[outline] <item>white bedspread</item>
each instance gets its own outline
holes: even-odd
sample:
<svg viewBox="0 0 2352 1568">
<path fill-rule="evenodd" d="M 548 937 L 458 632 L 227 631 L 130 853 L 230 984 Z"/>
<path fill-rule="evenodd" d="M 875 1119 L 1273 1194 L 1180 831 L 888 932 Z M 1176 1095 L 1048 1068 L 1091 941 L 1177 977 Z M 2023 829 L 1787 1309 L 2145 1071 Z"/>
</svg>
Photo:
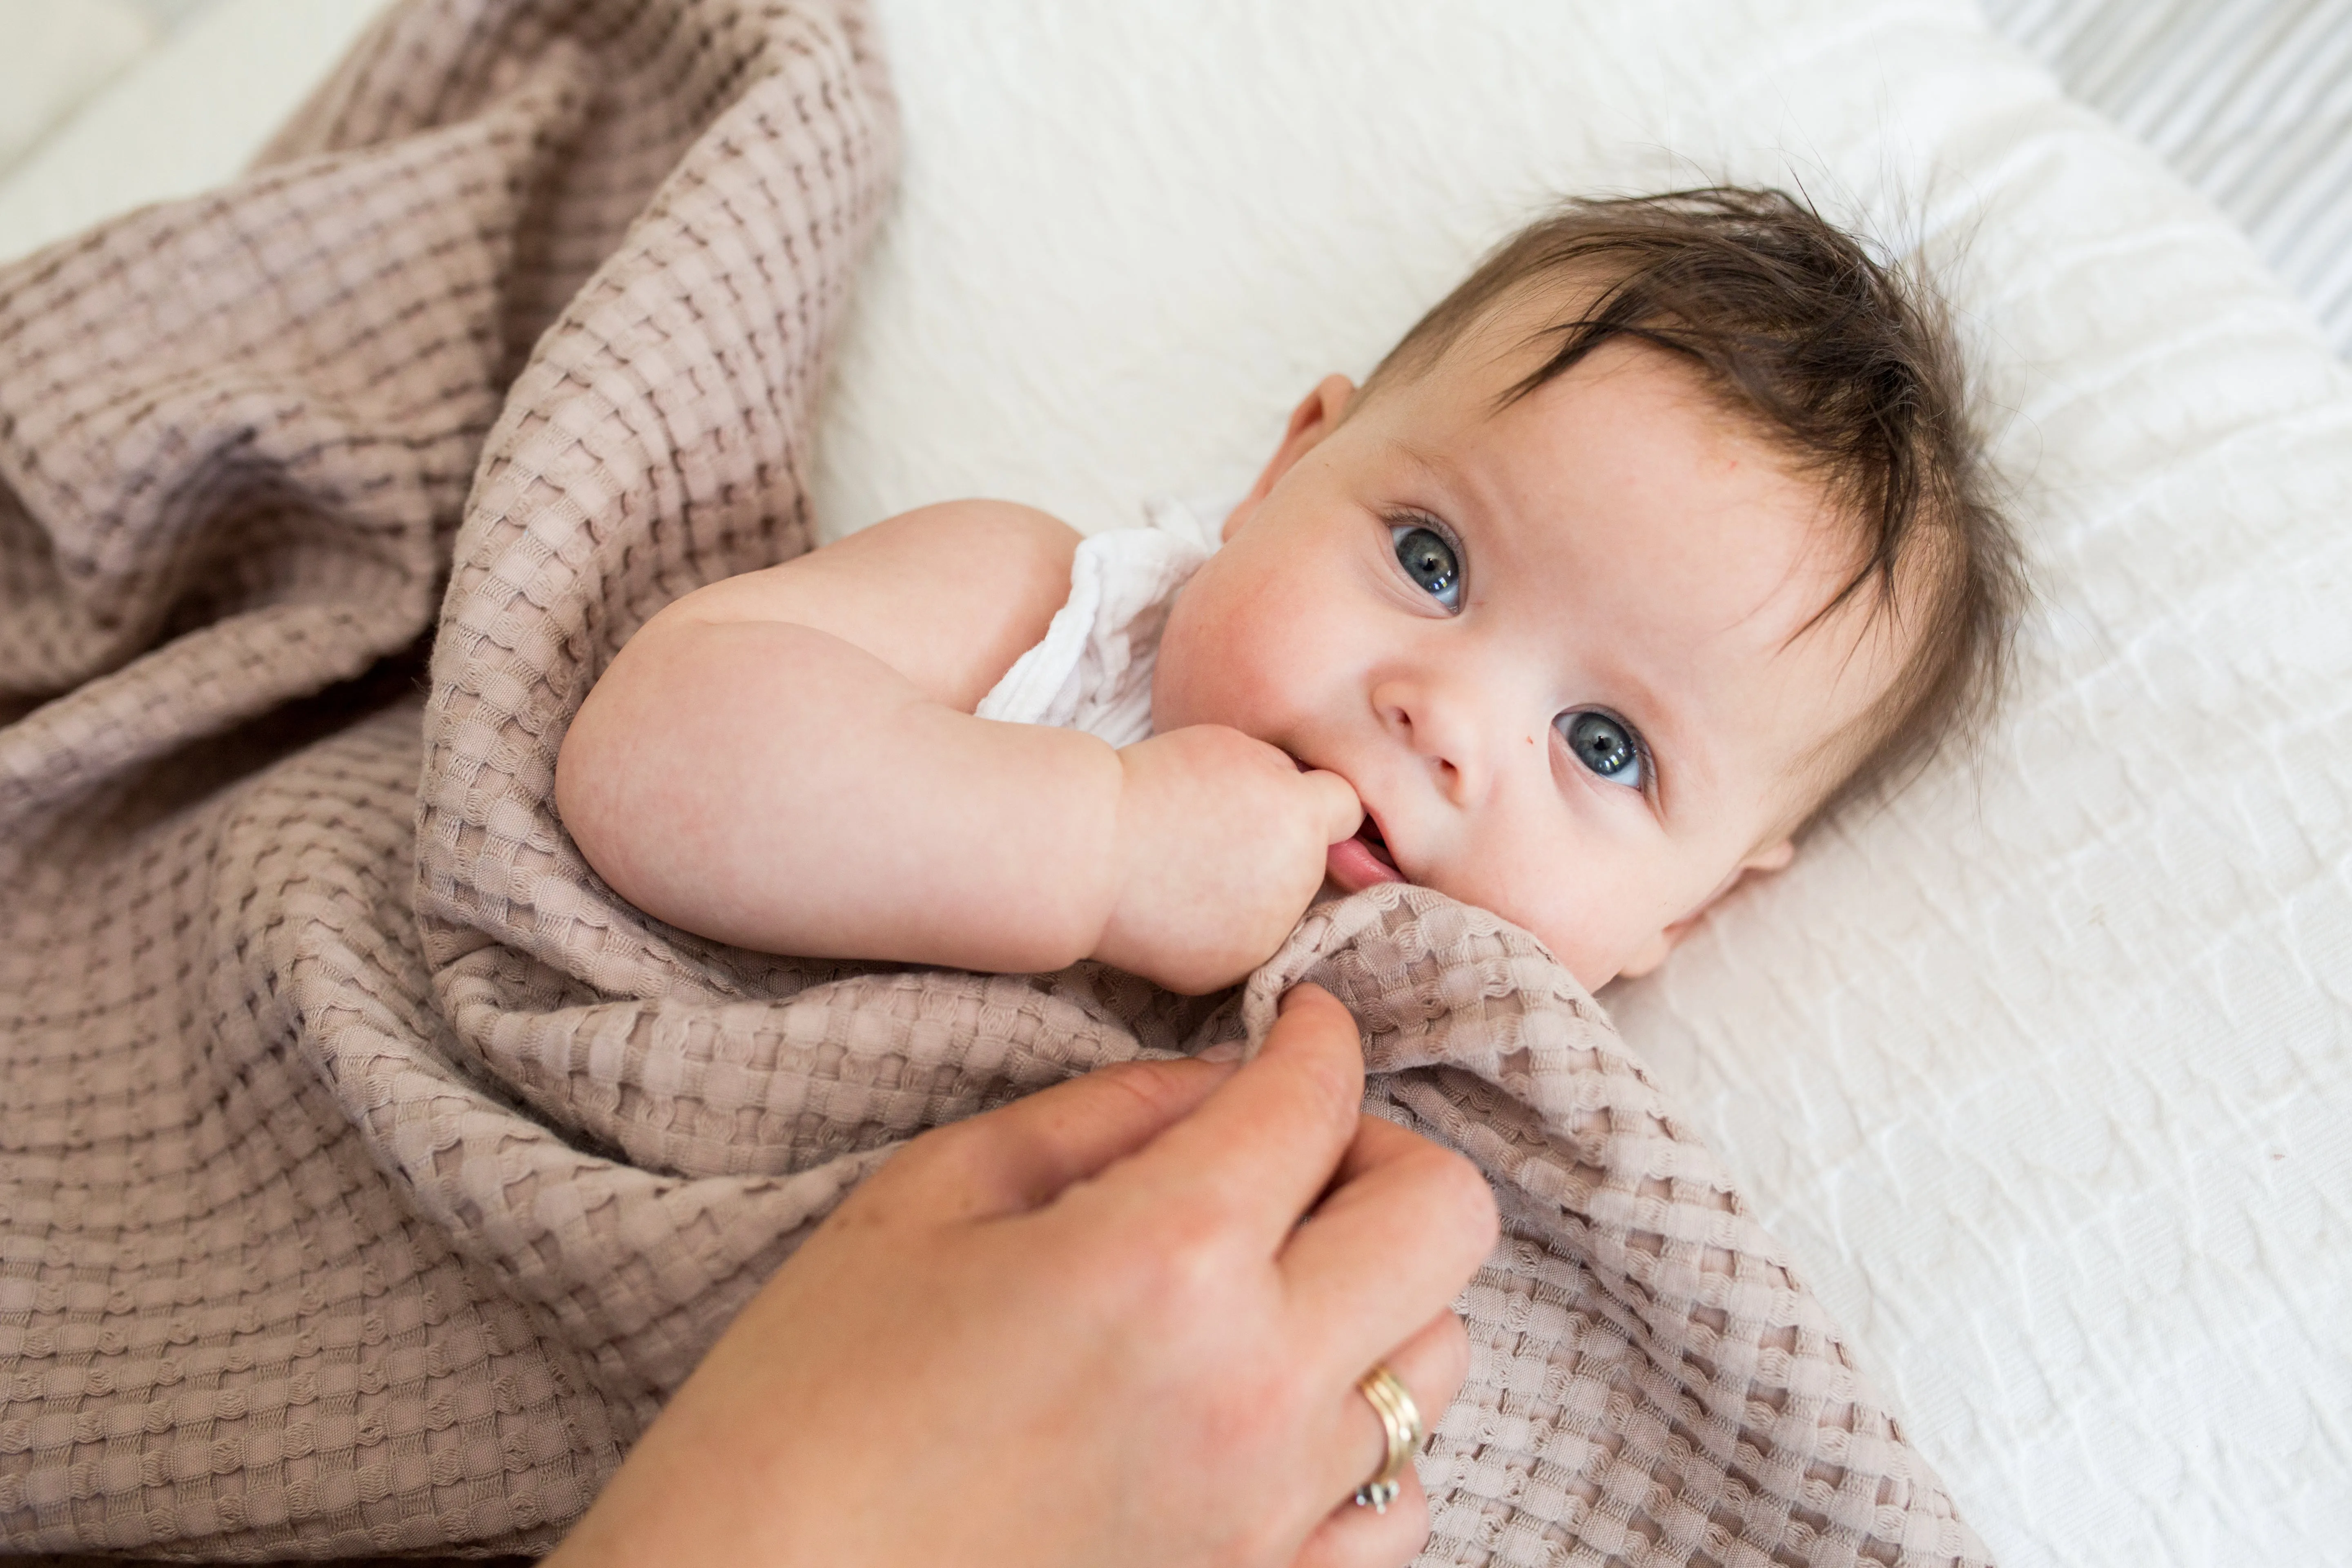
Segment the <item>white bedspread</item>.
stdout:
<svg viewBox="0 0 2352 1568">
<path fill-rule="evenodd" d="M 1854 1336 L 1972 1521 L 2007 1564 L 2145 1565 L 2345 1561 L 2352 1523 L 2352 378 L 2237 232 L 2119 131 L 2071 103 L 1962 0 L 1308 1 L 1070 6 L 1063 0 L 880 0 L 908 127 L 905 190 L 857 303 L 829 397 L 819 496 L 833 531 L 943 495 L 996 493 L 1051 507 L 1088 529 L 1131 519 L 1137 497 L 1242 488 L 1316 374 L 1358 372 L 1512 219 L 1553 189 L 1649 188 L 1719 176 L 1793 182 L 1895 240 L 1921 234 L 1950 265 L 2044 591 L 2023 691 L 1974 778 L 1957 769 L 1812 844 L 1791 873 L 1732 902 L 1656 980 L 1611 997 L 1630 1038 L 1656 1056 Z M 258 22 L 366 7 L 348 0 L 220 0 Z M 0 252 L 37 231 L 16 182 L 0 188 Z M 54 141 L 19 177 L 69 183 Z"/>
<path fill-rule="evenodd" d="M 2262 256 L 2318 314 L 2339 353 L 2352 353 L 2352 0 L 1984 0 L 1994 26 L 2054 70 L 2069 91 L 2147 142 L 2181 175 L 2247 231 Z"/>
<path fill-rule="evenodd" d="M 41 138 L 0 181 L 0 259 L 19 255 L 131 206 L 194 194 L 234 176 L 382 7 L 383 0 L 102 0 L 79 25 L 121 39 L 103 62 L 75 78 L 78 106 L 59 105 Z M 47 68 L 37 58 L 0 50 L 0 99 L 32 90 L 31 76 Z M 82 9 L 86 0 L 11 0 L 56 15 Z M 143 48 L 133 41 L 143 19 Z M 82 55 L 95 55 L 96 37 Z"/>
</svg>

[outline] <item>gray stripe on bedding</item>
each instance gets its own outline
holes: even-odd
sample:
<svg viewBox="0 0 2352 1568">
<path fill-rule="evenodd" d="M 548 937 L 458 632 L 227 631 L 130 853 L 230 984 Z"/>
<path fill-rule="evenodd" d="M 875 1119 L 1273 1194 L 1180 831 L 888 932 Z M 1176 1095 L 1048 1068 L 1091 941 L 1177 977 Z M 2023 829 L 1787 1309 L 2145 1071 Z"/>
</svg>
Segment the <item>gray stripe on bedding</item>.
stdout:
<svg viewBox="0 0 2352 1568">
<path fill-rule="evenodd" d="M 2245 229 L 2265 258 L 2317 313 L 2338 353 L 2352 356 L 2352 0 L 1980 0 L 1994 26 L 2052 68 L 2070 92 L 2142 139 Z"/>
</svg>

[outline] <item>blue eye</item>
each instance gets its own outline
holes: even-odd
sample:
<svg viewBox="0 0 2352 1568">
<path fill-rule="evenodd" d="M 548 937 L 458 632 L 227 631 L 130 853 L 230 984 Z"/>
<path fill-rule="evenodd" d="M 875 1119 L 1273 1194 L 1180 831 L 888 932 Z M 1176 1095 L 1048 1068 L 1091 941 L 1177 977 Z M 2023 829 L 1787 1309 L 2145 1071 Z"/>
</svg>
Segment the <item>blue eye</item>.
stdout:
<svg viewBox="0 0 2352 1568">
<path fill-rule="evenodd" d="M 1461 577 L 1460 565 L 1454 548 L 1441 535 L 1428 527 L 1406 524 L 1391 527 L 1392 545 L 1397 559 L 1408 576 L 1449 609 L 1458 608 Z"/>
<path fill-rule="evenodd" d="M 1561 715 L 1555 722 L 1577 760 L 1600 778 L 1639 790 L 1645 783 L 1642 748 L 1633 730 L 1603 712 L 1582 710 Z"/>
</svg>

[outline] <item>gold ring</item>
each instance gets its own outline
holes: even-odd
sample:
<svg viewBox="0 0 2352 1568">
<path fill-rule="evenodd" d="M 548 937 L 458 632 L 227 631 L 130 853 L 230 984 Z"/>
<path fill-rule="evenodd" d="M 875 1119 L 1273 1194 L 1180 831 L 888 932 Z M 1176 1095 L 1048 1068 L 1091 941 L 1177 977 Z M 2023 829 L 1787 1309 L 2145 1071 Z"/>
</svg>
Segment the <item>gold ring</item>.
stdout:
<svg viewBox="0 0 2352 1568">
<path fill-rule="evenodd" d="M 1377 1363 L 1355 1384 L 1381 1419 L 1386 1438 L 1386 1453 L 1380 1469 L 1356 1490 L 1353 1500 L 1357 1506 L 1368 1506 L 1382 1515 L 1402 1489 L 1399 1479 L 1422 1445 L 1425 1431 L 1422 1416 L 1409 1391 L 1385 1363 Z"/>
</svg>

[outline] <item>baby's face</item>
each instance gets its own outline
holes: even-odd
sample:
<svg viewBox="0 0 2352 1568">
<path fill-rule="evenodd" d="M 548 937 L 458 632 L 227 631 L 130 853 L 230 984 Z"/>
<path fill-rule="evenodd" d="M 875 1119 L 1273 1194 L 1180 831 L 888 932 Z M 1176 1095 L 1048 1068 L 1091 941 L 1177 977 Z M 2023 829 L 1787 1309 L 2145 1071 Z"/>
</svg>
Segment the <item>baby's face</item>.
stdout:
<svg viewBox="0 0 2352 1568">
<path fill-rule="evenodd" d="M 1343 420 L 1353 388 L 1335 376 L 1310 395 L 1257 487 L 1226 522 L 1226 543 L 1177 597 L 1161 646 L 1153 694 L 1155 727 L 1228 724 L 1349 780 L 1367 808 L 1366 830 L 1331 851 L 1330 879 L 1346 890 L 1403 879 L 1492 910 L 1534 931 L 1588 987 L 1647 970 L 1741 873 L 1786 864 L 1790 833 L 1833 780 L 1837 740 L 1885 689 L 1903 651 L 1860 604 L 1813 622 L 1852 568 L 1844 533 L 1820 489 L 1710 400 L 1691 372 L 1658 351 L 1615 342 L 1507 409 L 1495 397 L 1538 362 L 1470 340 L 1422 375 L 1385 387 Z"/>
</svg>

